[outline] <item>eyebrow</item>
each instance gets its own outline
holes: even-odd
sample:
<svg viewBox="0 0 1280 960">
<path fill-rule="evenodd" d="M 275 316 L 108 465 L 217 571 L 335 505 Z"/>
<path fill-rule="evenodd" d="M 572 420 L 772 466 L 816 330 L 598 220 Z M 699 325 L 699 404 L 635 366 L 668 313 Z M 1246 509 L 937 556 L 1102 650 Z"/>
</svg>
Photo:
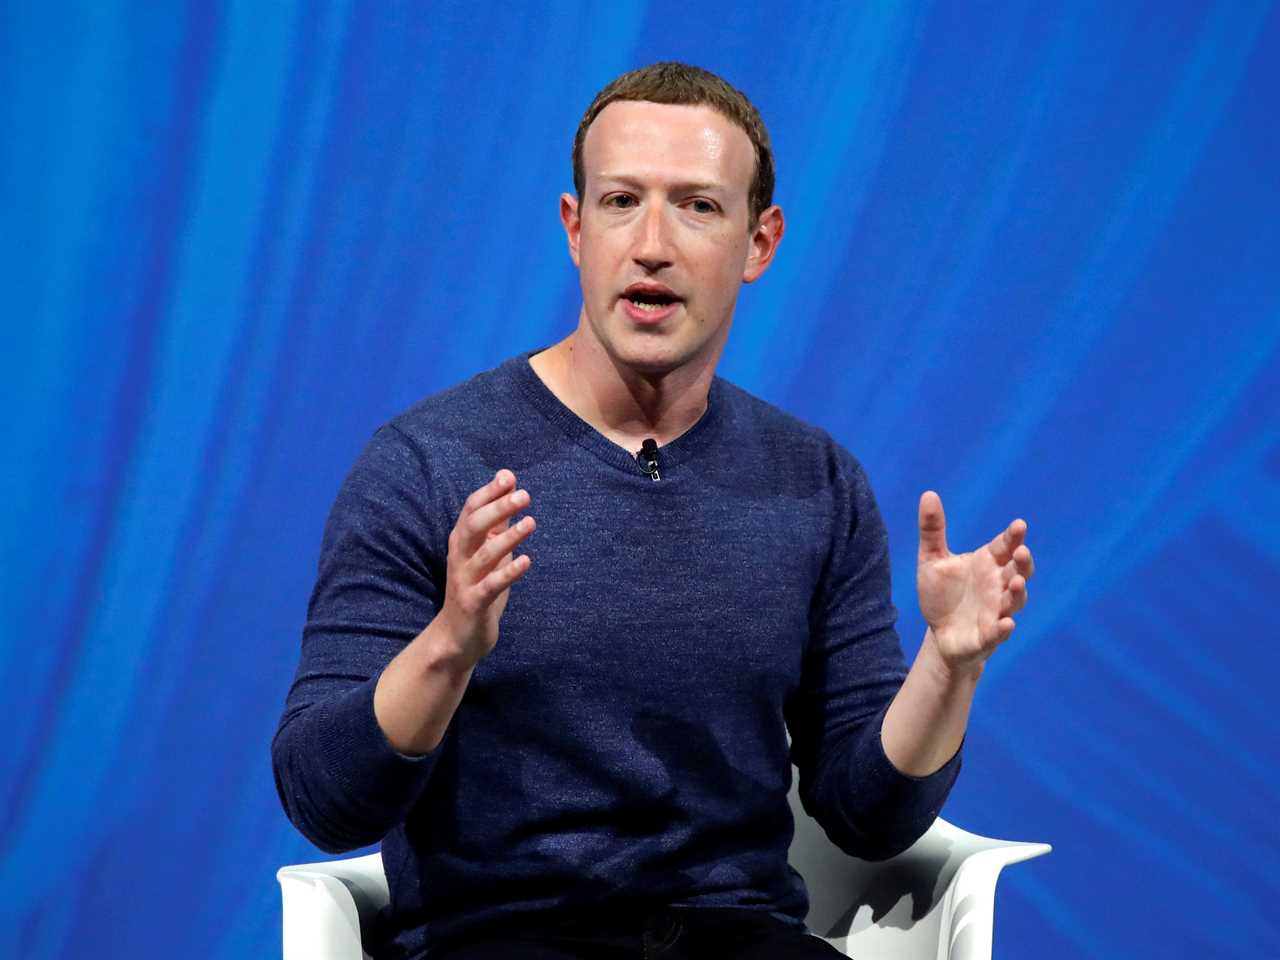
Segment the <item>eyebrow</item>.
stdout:
<svg viewBox="0 0 1280 960">
<path fill-rule="evenodd" d="M 667 186 L 672 192 L 681 193 L 688 193 L 727 192 L 728 188 L 724 185 L 713 182 L 696 181 L 673 182 Z M 599 174 L 598 181 L 616 184 L 635 189 L 643 189 L 646 185 L 640 181 L 631 177 L 621 175 Z"/>
</svg>

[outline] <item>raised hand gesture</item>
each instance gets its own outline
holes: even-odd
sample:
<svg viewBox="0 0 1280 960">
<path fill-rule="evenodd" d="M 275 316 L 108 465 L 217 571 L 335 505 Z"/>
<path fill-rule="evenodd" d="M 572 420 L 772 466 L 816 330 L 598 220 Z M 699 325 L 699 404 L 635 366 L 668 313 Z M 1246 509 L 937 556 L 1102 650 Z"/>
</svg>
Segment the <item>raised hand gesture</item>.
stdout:
<svg viewBox="0 0 1280 960">
<path fill-rule="evenodd" d="M 531 498 L 526 490 L 516 488 L 516 478 L 510 470 L 501 469 L 492 480 L 469 496 L 449 537 L 445 598 L 439 618 L 463 655 L 476 662 L 491 652 L 497 642 L 499 622 L 505 608 L 511 585 L 528 570 L 530 561 L 527 555 L 513 556 L 513 550 L 533 532 L 536 521 L 528 515 L 512 525 L 514 515 L 528 506 Z"/>
<path fill-rule="evenodd" d="M 919 507 L 919 541 L 917 583 L 921 611 L 932 633 L 937 650 L 947 666 L 957 671 L 980 671 L 987 658 L 1010 636 L 1015 626 L 1014 616 L 1027 602 L 1027 581 L 1035 571 L 1032 554 L 1025 542 L 1027 523 L 1018 518 L 990 542 L 971 553 L 951 554 L 946 541 L 945 515 L 940 497 L 931 490 L 921 495 Z"/>
<path fill-rule="evenodd" d="M 447 574 L 444 603 L 433 621 L 389 663 L 379 678 L 374 695 L 374 715 L 392 747 L 405 755 L 426 755 L 438 746 L 461 700 L 476 664 L 496 647 L 499 624 L 512 585 L 531 567 L 528 555 L 514 556 L 513 551 L 535 530 L 534 518 L 527 516 L 512 524 L 513 517 L 530 504 L 529 492 L 516 488 L 516 477 L 504 468 L 491 481 L 469 495 L 448 539 Z"/>
</svg>

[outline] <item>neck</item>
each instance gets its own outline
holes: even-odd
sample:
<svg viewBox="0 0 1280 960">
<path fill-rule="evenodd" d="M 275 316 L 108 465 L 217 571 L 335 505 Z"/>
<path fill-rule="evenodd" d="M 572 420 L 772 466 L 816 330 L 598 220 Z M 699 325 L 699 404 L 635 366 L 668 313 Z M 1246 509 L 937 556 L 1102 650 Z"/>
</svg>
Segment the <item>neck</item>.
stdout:
<svg viewBox="0 0 1280 960">
<path fill-rule="evenodd" d="M 705 412 L 718 354 L 700 363 L 690 363 L 662 373 L 639 372 L 616 362 L 594 338 L 582 335 L 581 327 L 570 336 L 530 359 L 530 366 L 557 398 L 598 432 L 629 451 L 637 450 L 645 438 L 654 438 L 660 446 L 670 442 L 691 428 Z"/>
</svg>

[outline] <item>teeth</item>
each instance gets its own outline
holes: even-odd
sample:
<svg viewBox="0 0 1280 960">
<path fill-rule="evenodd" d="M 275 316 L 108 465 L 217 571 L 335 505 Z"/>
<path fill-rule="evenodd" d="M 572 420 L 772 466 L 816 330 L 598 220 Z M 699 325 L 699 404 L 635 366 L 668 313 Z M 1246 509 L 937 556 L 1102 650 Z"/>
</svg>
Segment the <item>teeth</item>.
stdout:
<svg viewBox="0 0 1280 960">
<path fill-rule="evenodd" d="M 663 302 L 661 303 L 648 302 L 635 299 L 629 301 L 638 308 L 649 311 L 656 311 L 670 306 L 670 303 Z"/>
</svg>

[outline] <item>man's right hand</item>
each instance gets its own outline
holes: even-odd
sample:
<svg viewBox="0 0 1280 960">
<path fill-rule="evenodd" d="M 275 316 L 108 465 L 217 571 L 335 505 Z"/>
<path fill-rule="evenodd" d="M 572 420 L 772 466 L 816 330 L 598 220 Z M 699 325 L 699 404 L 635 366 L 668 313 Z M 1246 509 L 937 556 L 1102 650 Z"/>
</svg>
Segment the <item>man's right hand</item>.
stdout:
<svg viewBox="0 0 1280 960">
<path fill-rule="evenodd" d="M 499 622 L 506 605 L 511 585 L 529 570 L 530 558 L 526 555 L 513 557 L 513 550 L 535 530 L 534 518 L 527 515 L 512 525 L 514 515 L 528 507 L 531 500 L 527 491 L 516 488 L 516 478 L 510 470 L 500 469 L 489 483 L 475 491 L 468 497 L 448 540 L 447 575 L 444 604 L 436 619 L 442 629 L 438 639 L 454 648 L 449 651 L 466 663 L 473 664 L 491 652 L 497 642 Z"/>
<path fill-rule="evenodd" d="M 528 556 L 513 557 L 512 551 L 533 532 L 535 523 L 528 515 L 513 525 L 510 519 L 529 504 L 528 492 L 515 489 L 516 481 L 511 471 L 502 469 L 492 481 L 469 496 L 448 539 L 447 574 L 444 603 L 430 624 L 387 665 L 376 685 L 373 701 L 375 716 L 390 745 L 400 753 L 413 756 L 428 754 L 439 745 L 466 689 L 475 666 L 497 643 L 499 620 L 506 605 L 510 586 L 530 568 Z"/>
</svg>

